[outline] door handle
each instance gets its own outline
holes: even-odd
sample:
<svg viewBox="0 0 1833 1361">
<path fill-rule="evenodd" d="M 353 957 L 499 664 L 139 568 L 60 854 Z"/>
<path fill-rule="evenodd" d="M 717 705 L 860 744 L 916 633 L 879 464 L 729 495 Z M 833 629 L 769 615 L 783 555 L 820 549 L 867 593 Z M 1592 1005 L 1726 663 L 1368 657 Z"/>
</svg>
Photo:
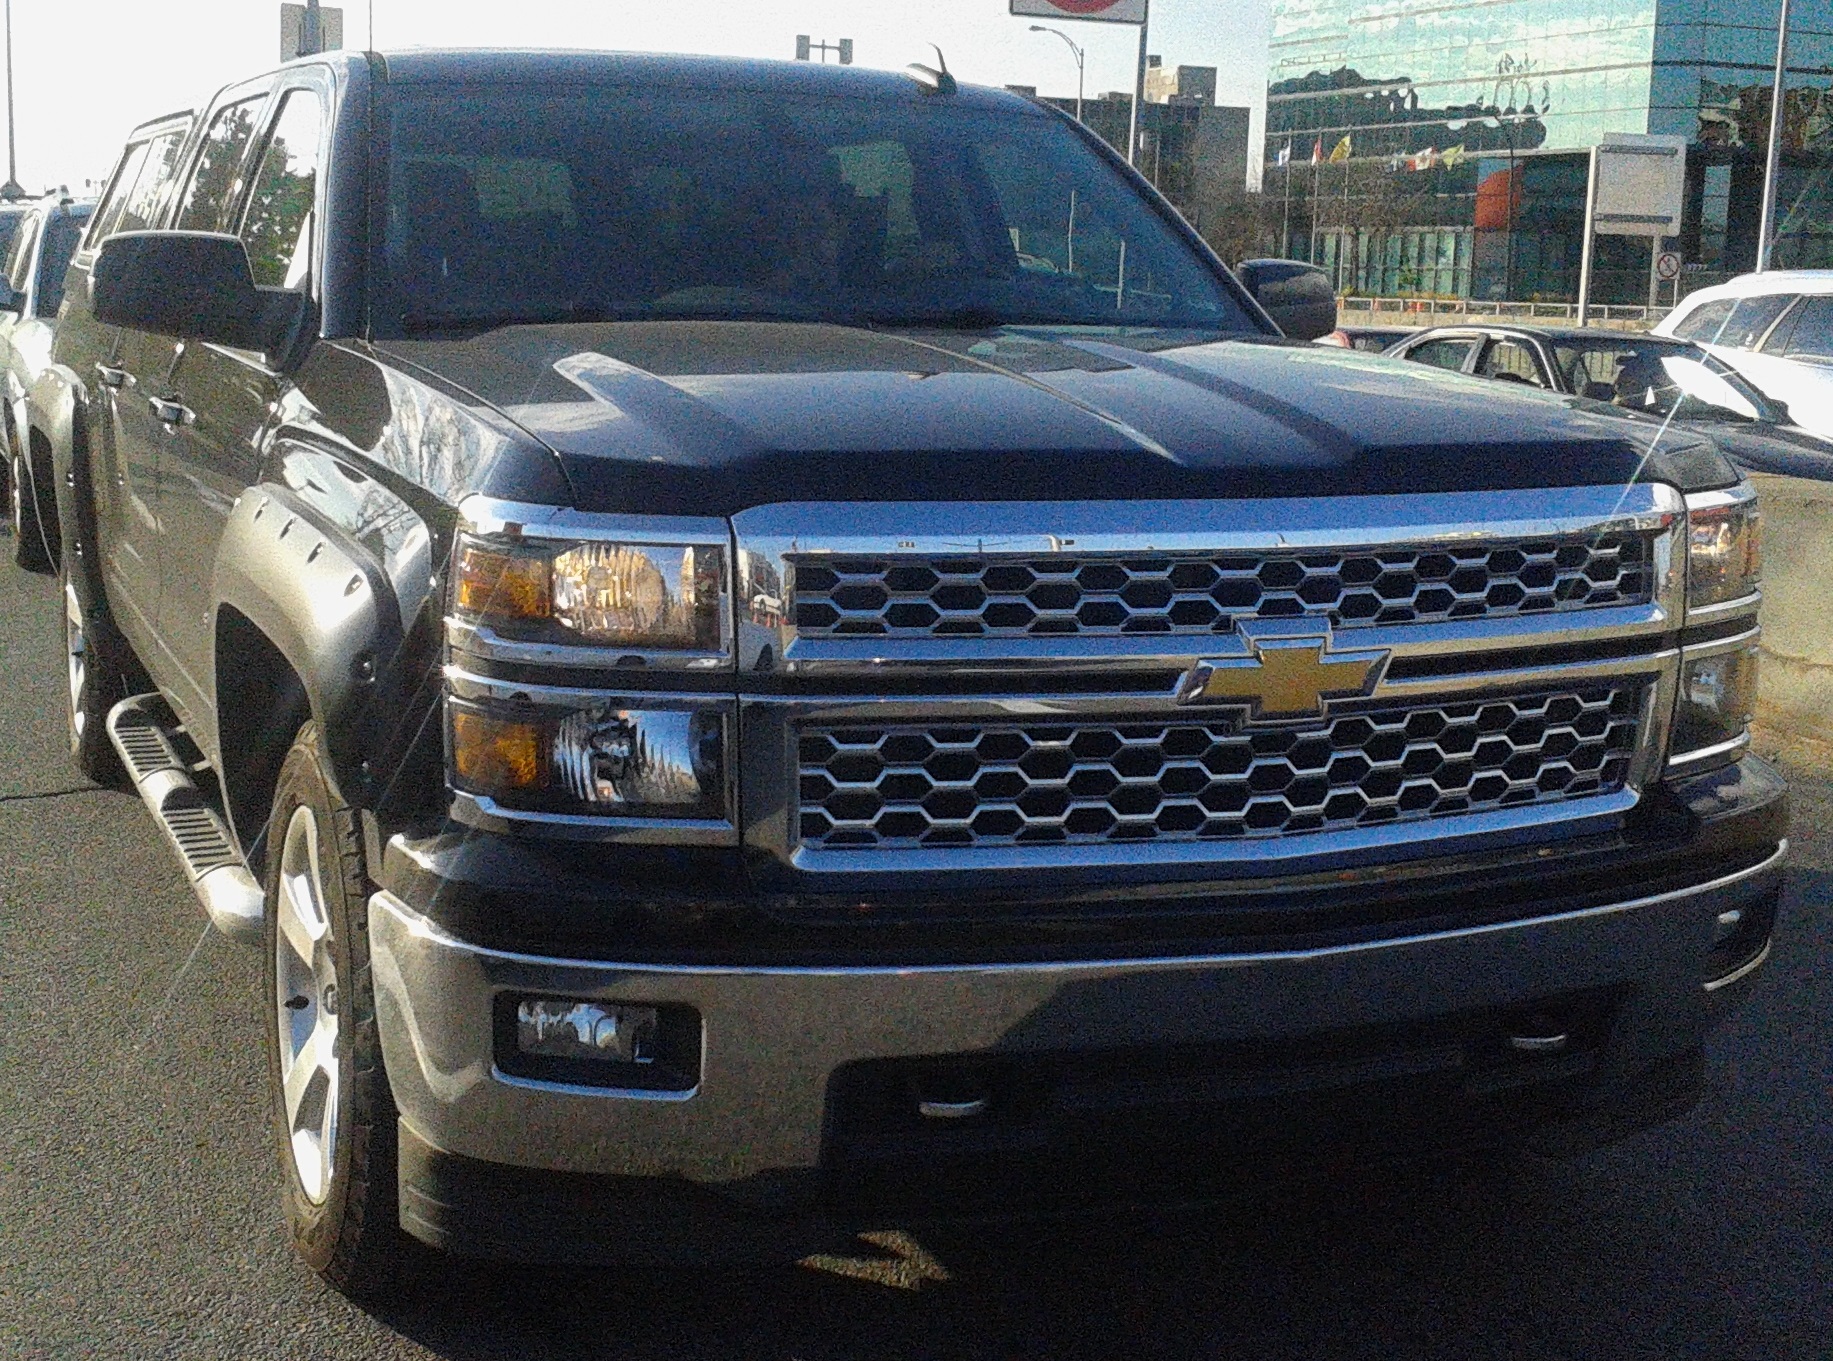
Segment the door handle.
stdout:
<svg viewBox="0 0 1833 1361">
<path fill-rule="evenodd" d="M 102 384 L 110 388 L 117 389 L 134 386 L 136 379 L 123 369 L 108 366 L 98 361 L 94 366 L 96 372 Z"/>
<path fill-rule="evenodd" d="M 149 405 L 160 421 L 170 426 L 190 425 L 195 423 L 195 412 L 177 402 L 153 397 L 148 397 Z"/>
</svg>

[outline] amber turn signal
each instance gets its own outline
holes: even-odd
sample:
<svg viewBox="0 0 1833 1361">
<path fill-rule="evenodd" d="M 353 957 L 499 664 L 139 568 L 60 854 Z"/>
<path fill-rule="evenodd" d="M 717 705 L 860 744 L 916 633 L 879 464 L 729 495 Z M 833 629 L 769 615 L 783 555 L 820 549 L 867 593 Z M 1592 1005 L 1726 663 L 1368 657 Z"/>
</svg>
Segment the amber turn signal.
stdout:
<svg viewBox="0 0 1833 1361">
<path fill-rule="evenodd" d="M 544 620 L 552 616 L 551 560 L 544 556 L 528 556 L 497 552 L 474 543 L 463 543 L 457 556 L 455 599 L 459 611 L 477 617 Z"/>
<path fill-rule="evenodd" d="M 549 774 L 549 741 L 542 727 L 534 723 L 502 718 L 481 711 L 454 706 L 450 708 L 451 757 L 454 771 L 463 787 L 481 792 L 528 790 L 546 786 Z"/>
</svg>

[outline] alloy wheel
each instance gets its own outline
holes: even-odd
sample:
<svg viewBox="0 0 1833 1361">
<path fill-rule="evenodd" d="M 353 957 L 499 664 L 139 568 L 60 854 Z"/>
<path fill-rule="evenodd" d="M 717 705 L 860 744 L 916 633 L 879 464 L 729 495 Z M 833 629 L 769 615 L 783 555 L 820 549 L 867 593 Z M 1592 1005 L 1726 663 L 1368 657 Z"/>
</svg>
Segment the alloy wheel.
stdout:
<svg viewBox="0 0 1833 1361">
<path fill-rule="evenodd" d="M 279 1040 L 281 1099 L 294 1168 L 302 1191 L 313 1204 L 323 1204 L 330 1193 L 339 1129 L 341 1040 L 337 973 L 333 953 L 317 818 L 311 808 L 301 805 L 293 811 L 285 829 L 279 869 L 275 937 L 276 1023 Z"/>
</svg>

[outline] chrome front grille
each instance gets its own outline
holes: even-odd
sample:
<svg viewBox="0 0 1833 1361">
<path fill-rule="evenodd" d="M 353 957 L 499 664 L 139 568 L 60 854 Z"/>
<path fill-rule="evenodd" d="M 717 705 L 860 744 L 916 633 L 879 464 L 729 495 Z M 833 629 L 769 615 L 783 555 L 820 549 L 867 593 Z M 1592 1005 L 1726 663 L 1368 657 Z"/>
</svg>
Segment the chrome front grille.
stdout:
<svg viewBox="0 0 1833 1361">
<path fill-rule="evenodd" d="M 1191 554 L 1047 555 L 791 555 L 794 627 L 801 638 L 879 637 L 883 638 L 1174 635 L 1226 634 L 1242 619 L 1315 617 L 1338 628 L 1499 618 L 1649 602 L 1654 590 L 1651 537 L 1635 532 L 1583 536 L 1355 549 Z"/>
<path fill-rule="evenodd" d="M 798 736 L 801 844 L 823 850 L 958 848 L 1248 839 L 1408 822 L 1611 793 L 1623 787 L 1636 756 L 1646 682 L 1633 680 L 1426 704 L 1367 703 L 1307 728 L 1243 731 L 1226 715 L 1143 721 L 920 723 L 803 727 Z"/>
</svg>

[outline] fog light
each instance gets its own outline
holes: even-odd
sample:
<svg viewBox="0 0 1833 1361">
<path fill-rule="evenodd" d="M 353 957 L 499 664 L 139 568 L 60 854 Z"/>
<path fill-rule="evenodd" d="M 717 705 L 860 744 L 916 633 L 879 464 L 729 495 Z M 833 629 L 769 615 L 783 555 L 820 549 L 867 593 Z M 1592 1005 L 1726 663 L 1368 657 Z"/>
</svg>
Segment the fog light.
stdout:
<svg viewBox="0 0 1833 1361">
<path fill-rule="evenodd" d="M 520 1053 L 539 1057 L 625 1064 L 649 1064 L 655 1061 L 660 1018 L 655 1008 L 575 1001 L 568 999 L 531 998 L 522 1000 L 517 1007 L 517 1043 Z"/>
</svg>

